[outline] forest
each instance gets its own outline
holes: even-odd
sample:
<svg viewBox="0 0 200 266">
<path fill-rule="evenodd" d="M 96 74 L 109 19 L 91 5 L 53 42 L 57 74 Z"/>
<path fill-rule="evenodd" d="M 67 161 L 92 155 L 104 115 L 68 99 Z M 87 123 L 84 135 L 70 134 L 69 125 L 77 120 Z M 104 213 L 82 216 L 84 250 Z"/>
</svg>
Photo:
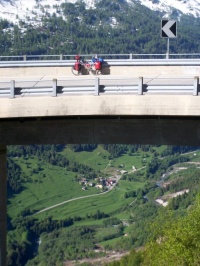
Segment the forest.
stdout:
<svg viewBox="0 0 200 266">
<path fill-rule="evenodd" d="M 152 230 L 150 238 L 148 242 L 143 249 L 137 252 L 133 249 L 131 250 L 129 255 L 123 256 L 120 261 L 115 261 L 105 265 L 110 266 L 132 266 L 136 265 L 140 266 L 151 265 L 170 265 L 174 266 L 179 265 L 199 265 L 200 258 L 199 251 L 199 233 L 200 225 L 199 221 L 200 209 L 200 200 L 199 194 L 192 208 L 188 210 L 186 216 L 182 217 L 175 217 L 173 213 L 169 211 L 165 212 L 160 212 L 153 223 L 151 227 Z"/>
<path fill-rule="evenodd" d="M 65 2 L 59 8 L 57 13 L 52 16 L 48 14 L 42 19 L 42 25 L 37 27 L 26 24 L 22 21 L 17 25 L 13 25 L 7 21 L 3 20 L 0 21 L 0 28 L 2 33 L 0 37 L 0 54 L 3 56 L 16 55 L 42 55 L 48 54 L 52 55 L 67 54 L 86 54 L 127 53 L 139 54 L 151 53 L 153 54 L 166 53 L 167 43 L 166 38 L 161 38 L 161 20 L 164 15 L 160 12 L 151 11 L 147 8 L 136 3 L 132 7 L 123 1 L 118 0 L 114 1 L 99 1 L 96 9 L 86 9 L 85 5 L 81 0 L 75 4 Z M 199 29 L 200 25 L 200 19 L 184 15 L 179 18 L 175 12 L 171 15 L 171 19 L 177 20 L 177 32 L 178 37 L 170 40 L 170 53 L 199 53 L 200 47 L 199 41 L 200 37 Z M 64 16 L 59 16 L 59 10 L 62 10 Z"/>
</svg>

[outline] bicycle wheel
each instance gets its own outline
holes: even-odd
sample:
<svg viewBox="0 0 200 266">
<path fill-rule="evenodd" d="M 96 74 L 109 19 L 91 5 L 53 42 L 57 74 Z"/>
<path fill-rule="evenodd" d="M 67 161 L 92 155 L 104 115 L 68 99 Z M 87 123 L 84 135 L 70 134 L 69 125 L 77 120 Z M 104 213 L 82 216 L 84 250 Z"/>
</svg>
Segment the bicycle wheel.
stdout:
<svg viewBox="0 0 200 266">
<path fill-rule="evenodd" d="M 76 76 L 81 75 L 81 71 L 75 70 L 73 66 L 71 69 L 72 73 Z"/>
<path fill-rule="evenodd" d="M 100 70 L 93 70 L 92 68 L 91 73 L 96 76 L 103 74 L 102 73 L 102 71 Z"/>
<path fill-rule="evenodd" d="M 102 67 L 100 71 L 102 76 L 103 75 L 106 73 L 104 71 L 106 70 Z"/>
</svg>

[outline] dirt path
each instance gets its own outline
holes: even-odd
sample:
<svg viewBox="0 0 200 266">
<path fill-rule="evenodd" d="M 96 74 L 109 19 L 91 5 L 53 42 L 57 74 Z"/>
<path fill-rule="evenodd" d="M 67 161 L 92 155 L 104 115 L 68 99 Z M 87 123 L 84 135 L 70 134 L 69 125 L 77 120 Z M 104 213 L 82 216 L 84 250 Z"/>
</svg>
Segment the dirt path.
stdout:
<svg viewBox="0 0 200 266">
<path fill-rule="evenodd" d="M 92 259 L 84 259 L 77 261 L 68 261 L 64 262 L 63 266 L 75 266 L 80 265 L 84 263 L 90 263 L 91 265 L 98 266 L 102 266 L 106 263 L 112 262 L 116 260 L 120 260 L 121 257 L 127 254 L 129 254 L 129 252 L 111 252 L 113 253 L 109 253 L 104 257 Z"/>
</svg>

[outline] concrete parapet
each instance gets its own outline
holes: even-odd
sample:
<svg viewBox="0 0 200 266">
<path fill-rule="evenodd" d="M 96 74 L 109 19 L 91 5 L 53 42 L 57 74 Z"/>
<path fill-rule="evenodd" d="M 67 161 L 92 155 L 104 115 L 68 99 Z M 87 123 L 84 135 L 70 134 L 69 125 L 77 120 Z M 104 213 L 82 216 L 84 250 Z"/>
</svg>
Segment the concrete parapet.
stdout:
<svg viewBox="0 0 200 266">
<path fill-rule="evenodd" d="M 48 96 L 32 97 L 21 97 L 13 99 L 5 98 L 0 99 L 1 103 L 0 114 L 0 119 L 22 118 L 47 117 L 83 116 L 138 116 L 178 116 L 187 117 L 194 116 L 198 117 L 200 114 L 200 97 L 195 97 L 192 95 L 142 95 L 144 96 L 136 95 L 102 95 L 98 97 L 91 95 L 67 95 L 69 96 L 53 97 Z"/>
<path fill-rule="evenodd" d="M 116 77 L 123 76 L 131 77 L 148 76 L 177 76 L 200 76 L 200 66 L 169 66 L 171 65 L 163 66 L 153 66 L 151 65 L 147 66 L 143 66 L 135 65 L 133 66 L 110 66 L 109 69 L 108 76 L 118 76 Z M 4 68 L 0 68 L 0 76 L 2 80 L 7 79 L 12 80 L 14 77 L 19 78 L 28 78 L 32 77 L 39 78 L 37 77 L 44 78 L 48 77 L 52 79 L 62 77 L 74 77 L 71 71 L 71 66 L 62 66 L 60 67 L 20 67 Z"/>
</svg>

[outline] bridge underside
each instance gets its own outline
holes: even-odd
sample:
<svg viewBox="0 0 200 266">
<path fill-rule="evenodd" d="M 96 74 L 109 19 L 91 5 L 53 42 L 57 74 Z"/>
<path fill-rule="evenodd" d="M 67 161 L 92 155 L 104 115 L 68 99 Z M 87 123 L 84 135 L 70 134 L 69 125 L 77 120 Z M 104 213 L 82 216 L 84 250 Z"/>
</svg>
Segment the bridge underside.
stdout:
<svg viewBox="0 0 200 266">
<path fill-rule="evenodd" d="M 84 144 L 88 143 L 103 144 L 141 144 L 164 145 L 181 145 L 200 146 L 200 121 L 199 117 L 181 117 L 159 116 L 114 116 L 98 116 L 94 117 L 86 116 L 75 116 L 71 117 L 50 117 L 11 119 L 0 119 L 0 141 L 1 145 L 18 145 L 41 144 Z"/>
</svg>

